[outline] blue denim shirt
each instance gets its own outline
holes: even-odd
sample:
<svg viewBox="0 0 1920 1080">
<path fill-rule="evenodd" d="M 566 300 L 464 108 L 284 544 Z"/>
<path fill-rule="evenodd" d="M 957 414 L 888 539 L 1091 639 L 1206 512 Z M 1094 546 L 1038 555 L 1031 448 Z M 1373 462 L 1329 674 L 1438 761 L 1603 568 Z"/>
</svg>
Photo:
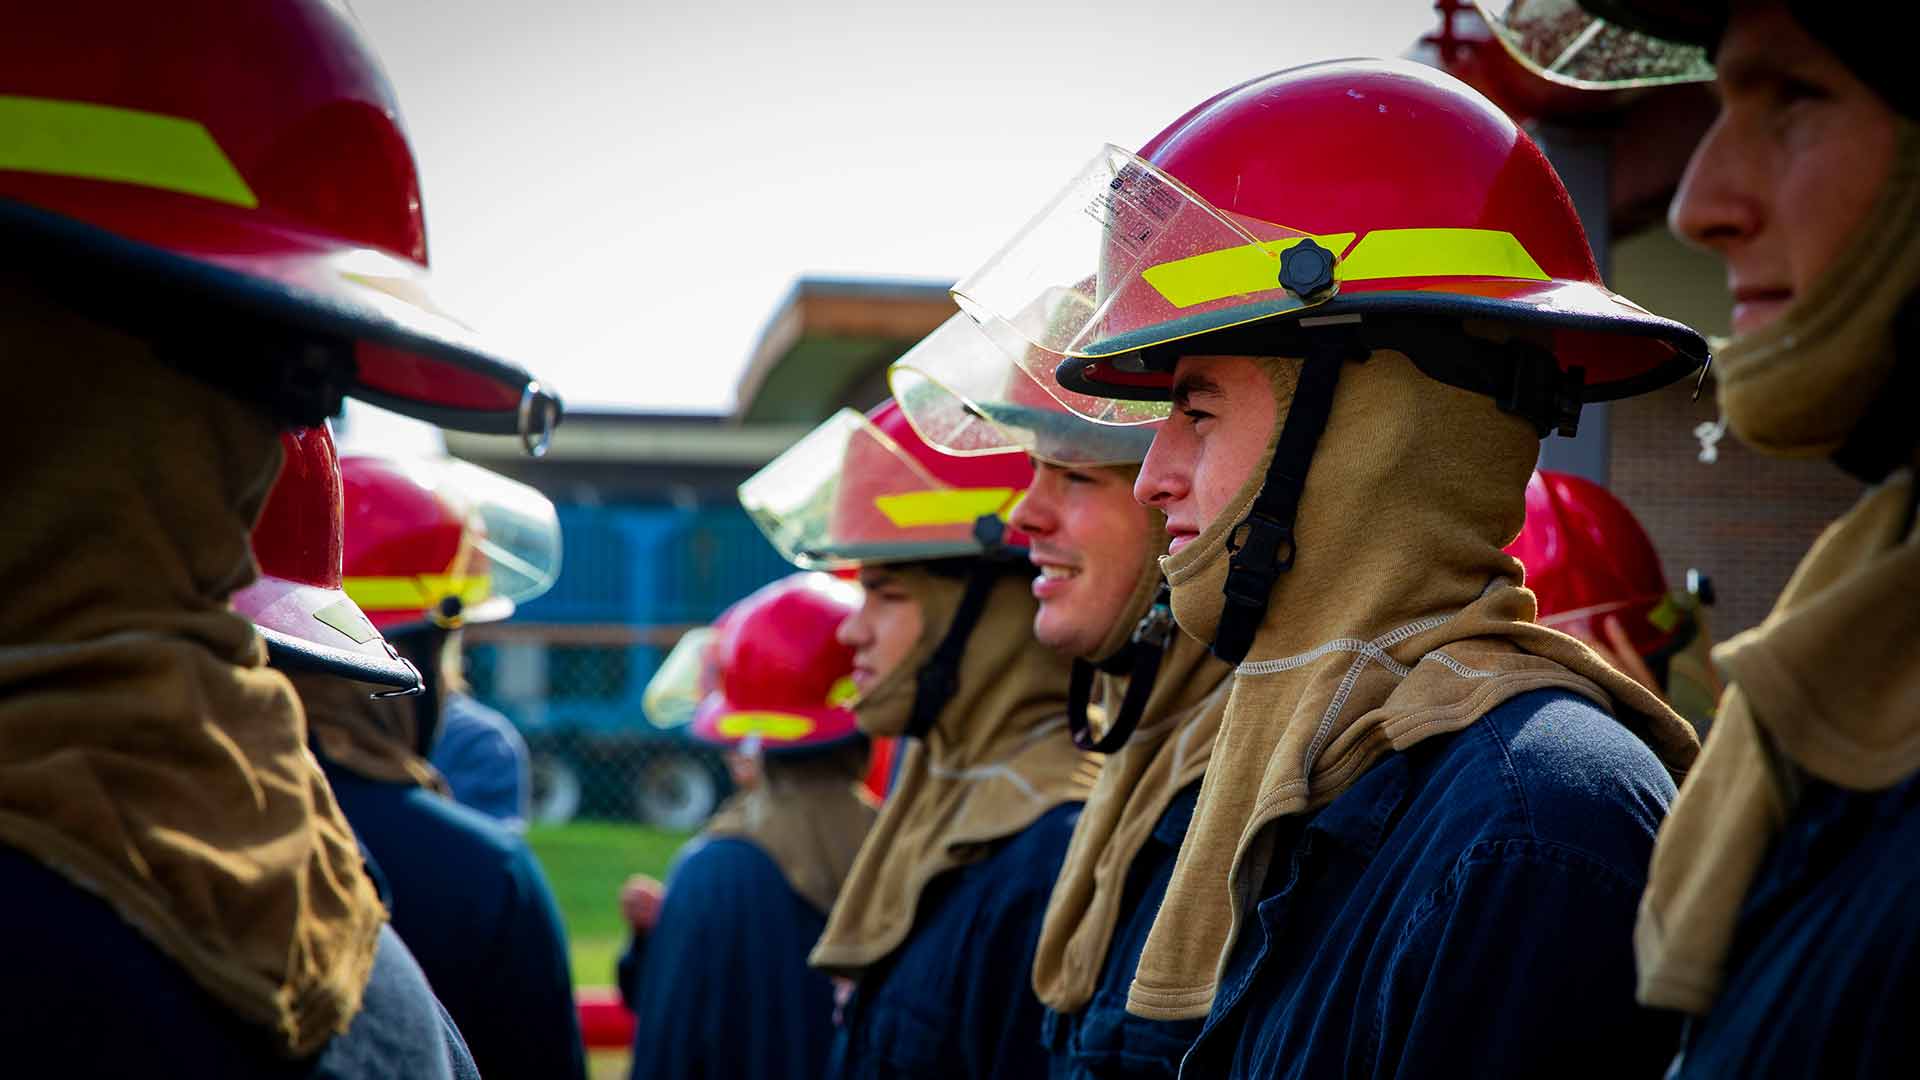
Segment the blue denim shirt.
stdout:
<svg viewBox="0 0 1920 1080">
<path fill-rule="evenodd" d="M 982 860 L 946 873 L 925 889 L 906 941 L 866 974 L 843 1011 L 829 1075 L 864 1080 L 959 1077 L 1000 1080 L 1047 1077 L 1047 1057 L 1040 1040 L 1043 1009 L 1031 986 L 1032 958 L 1045 908 L 1081 806 L 1074 802 L 1053 808 Z"/>
<path fill-rule="evenodd" d="M 1678 1077 L 1861 1077 L 1910 1076 L 1920 1069 L 1920 1026 L 1914 1022 L 1914 1002 L 1920 999 L 1920 779 L 1917 775 L 1884 792 L 1854 793 L 1820 782 L 1809 782 L 1792 817 L 1767 857 L 1745 901 L 1732 946 L 1726 980 L 1710 1014 L 1691 1024 Z"/>
<path fill-rule="evenodd" d="M 1081 1012 L 1069 1016 L 1048 1010 L 1043 1023 L 1043 1039 L 1049 1051 L 1052 1080 L 1089 1080 L 1096 1077 L 1176 1077 L 1181 1059 L 1200 1031 L 1201 1020 L 1166 1022 L 1137 1017 L 1126 1011 L 1127 996 L 1142 951 L 1170 882 L 1173 866 L 1192 817 L 1200 785 L 1196 782 L 1177 794 L 1132 862 L 1120 908 L 1120 917 L 1093 997 Z"/>
<path fill-rule="evenodd" d="M 1652 751 L 1600 709 L 1569 693 L 1540 691 L 1513 698 L 1465 729 L 1389 756 L 1319 813 L 1281 820 L 1266 881 L 1243 924 L 1204 1031 L 1183 1065 L 1183 1077 L 1435 1077 L 1658 1076 L 1673 1054 L 1679 1021 L 1635 1004 L 1631 933 L 1657 827 L 1675 791 Z"/>
</svg>

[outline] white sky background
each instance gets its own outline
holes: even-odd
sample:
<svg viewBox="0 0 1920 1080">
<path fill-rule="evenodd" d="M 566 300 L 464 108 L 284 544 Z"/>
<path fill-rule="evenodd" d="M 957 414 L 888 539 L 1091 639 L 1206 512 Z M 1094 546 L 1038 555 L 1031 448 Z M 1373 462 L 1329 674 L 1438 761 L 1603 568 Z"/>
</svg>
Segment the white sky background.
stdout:
<svg viewBox="0 0 1920 1080">
<path fill-rule="evenodd" d="M 921 4 L 839 0 L 775 6 L 743 0 L 546 0 L 352 0 L 397 89 L 422 176 L 436 299 L 561 392 L 570 406 L 720 412 L 731 409 L 735 382 L 764 323 L 796 277 L 806 273 L 952 280 L 985 260 L 1107 141 L 1132 149 L 1211 94 L 1266 71 L 1344 55 L 1399 55 L 1438 23 L 1429 0 L 1114 0 L 1110 3 Z"/>
</svg>

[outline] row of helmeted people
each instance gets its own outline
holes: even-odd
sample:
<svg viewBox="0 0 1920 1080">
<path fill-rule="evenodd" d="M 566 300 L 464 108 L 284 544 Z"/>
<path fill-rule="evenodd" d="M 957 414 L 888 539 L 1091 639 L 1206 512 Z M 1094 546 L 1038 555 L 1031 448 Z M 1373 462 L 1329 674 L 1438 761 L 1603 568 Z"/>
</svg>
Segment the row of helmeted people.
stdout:
<svg viewBox="0 0 1920 1080">
<path fill-rule="evenodd" d="M 6 433 L 8 515 L 0 567 L 10 604 L 0 623 L 0 885 L 10 926 L 0 946 L 0 1032 L 7 1076 L 584 1077 L 564 939 L 549 888 L 517 830 L 525 813 L 512 732 L 463 694 L 457 661 L 460 626 L 498 616 L 550 584 L 559 542 L 553 507 L 530 489 L 448 461 L 338 460 L 324 421 L 350 396 L 455 429 L 517 435 L 538 451 L 560 418 L 560 400 L 526 371 L 488 351 L 425 298 L 426 247 L 418 184 L 391 90 L 347 9 L 318 0 L 149 6 L 106 0 L 11 12 L 0 51 L 0 347 L 20 406 Z M 505 764 L 508 793 L 468 788 L 483 814 L 446 797 L 471 758 Z M 443 749 L 444 775 L 428 756 L 440 728 L 460 731 Z"/>
<path fill-rule="evenodd" d="M 1794 6 L 1758 5 L 1698 20 L 1640 12 L 1654 27 L 1711 39 L 1737 76 L 1675 208 L 1677 226 L 1754 282 L 1721 362 L 1721 405 L 1736 434 L 1770 453 L 1826 454 L 1874 487 L 1815 547 L 1767 622 L 1715 654 L 1733 684 L 1722 694 L 1692 592 L 1589 586 L 1654 561 L 1642 538 L 1600 526 L 1614 507 L 1576 480 L 1532 473 L 1542 435 L 1572 430 L 1583 404 L 1657 389 L 1700 369 L 1707 343 L 1604 288 L 1558 180 L 1524 133 L 1470 89 L 1408 64 L 1343 60 L 1251 80 L 1197 107 L 1134 154 L 1109 147 L 990 263 L 954 287 L 962 311 L 893 366 L 891 403 L 834 417 L 740 488 L 742 504 L 793 563 L 857 575 L 861 595 L 795 624 L 774 617 L 787 606 L 829 607 L 827 584 L 781 583 L 741 603 L 710 640 L 713 687 L 699 711 L 707 738 L 756 750 L 766 776 L 679 859 L 661 898 L 634 905 L 638 933 L 622 979 L 639 1017 L 633 1075 L 639 1076 L 1900 1075 L 1920 1051 L 1899 1010 L 1916 988 L 1913 712 L 1919 653 L 1913 427 L 1885 402 L 1912 401 L 1890 329 L 1916 284 L 1914 134 L 1856 33 Z M 866 826 L 853 733 L 902 740 L 886 799 Z M 1851 170 L 1832 130 L 1869 148 L 1861 180 L 1814 212 L 1777 185 Z M 1821 292 L 1825 274 L 1862 283 L 1859 298 Z"/>
<path fill-rule="evenodd" d="M 1537 435 L 1571 426 L 1580 403 L 1644 390 L 1700 366 L 1699 337 L 1604 292 L 1555 178 L 1507 117 L 1442 75 L 1393 63 L 1322 64 L 1235 87 L 1132 154 L 1108 149 L 1032 227 L 957 291 L 968 313 L 951 333 L 1030 378 L 1048 398 L 1096 421 L 1159 422 L 1132 487 L 1167 530 L 1168 647 L 1152 607 L 1111 655 L 1066 633 L 1112 528 L 1088 544 L 1034 540 L 1044 580 L 1018 583 L 991 525 L 1017 485 L 921 482 L 898 497 L 846 497 L 908 536 L 835 535 L 834 496 L 782 482 L 749 497 L 779 545 L 801 559 L 862 565 L 864 617 L 849 621 L 862 723 L 912 733 L 891 797 L 857 858 L 814 952 L 849 984 L 833 1049 L 843 1074 L 1014 1070 L 1032 1029 L 1092 1072 L 1166 1060 L 1155 1039 L 1200 1024 L 1180 1058 L 1187 1074 L 1649 1071 L 1671 1056 L 1685 1012 L 1683 1073 L 1884 1074 L 1913 1058 L 1896 1004 L 1911 997 L 1914 641 L 1912 364 L 1898 356 L 1914 276 L 1912 88 L 1876 22 L 1795 2 L 1719 8 L 1586 0 L 1656 30 L 1717 46 L 1723 116 L 1695 157 L 1674 220 L 1733 270 L 1736 339 L 1719 356 L 1721 405 L 1736 434 L 1770 453 L 1829 457 L 1874 486 L 1811 553 L 1767 623 L 1718 654 L 1732 680 L 1697 766 L 1691 728 L 1583 646 L 1540 626 L 1508 555 Z M 227 601 L 255 575 L 245 539 L 279 461 L 279 432 L 319 421 L 348 393 L 458 426 L 544 438 L 559 403 L 413 299 L 426 255 L 417 194 L 387 89 L 337 6 L 283 3 L 280 19 L 224 24 L 232 9 L 72 5 L 20 15 L 0 44 L 10 144 L 0 172 L 0 330 L 23 405 L 10 431 L 0 870 L 19 931 L 7 939 L 4 1023 L 18 1059 L 79 1074 L 468 1075 L 473 1058 L 395 934 L 366 861 L 306 743 L 302 708 Z M 1089 762 L 1058 750 L 1057 722 L 1110 749 L 1096 785 L 1125 785 L 1127 752 L 1186 766 L 1191 743 L 1151 737 L 1152 687 L 1175 686 L 1190 641 L 1232 665 L 1202 781 L 1136 958 L 1111 947 L 1143 913 L 1123 848 L 1141 815 L 1080 813 L 1060 877 L 1094 884 L 1022 957 L 1004 912 L 1055 890 L 1022 843 L 1064 833 Z M 1050 423 L 1025 424 L 1013 393 L 972 391 L 931 441 L 961 449 L 974 434 L 1033 453 L 1067 501 L 1119 458 L 1062 451 Z M 1125 685 L 1020 647 L 1010 594 Z M 1030 1001 L 971 989 L 1011 970 L 1062 1006 L 1048 1023 Z M 342 664 L 376 638 L 330 605 L 308 620 L 343 635 Z M 959 567 L 944 528 L 980 547 Z M 222 63 L 238 34 L 255 65 Z"/>
</svg>

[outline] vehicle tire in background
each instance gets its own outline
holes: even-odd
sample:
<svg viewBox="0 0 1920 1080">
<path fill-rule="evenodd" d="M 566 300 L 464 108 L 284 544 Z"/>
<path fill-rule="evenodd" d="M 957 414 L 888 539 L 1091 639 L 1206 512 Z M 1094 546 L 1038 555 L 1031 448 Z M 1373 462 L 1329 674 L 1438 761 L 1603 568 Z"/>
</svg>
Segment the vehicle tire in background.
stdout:
<svg viewBox="0 0 1920 1080">
<path fill-rule="evenodd" d="M 633 816 L 642 822 L 663 828 L 687 831 L 697 828 L 713 814 L 724 794 L 725 787 L 708 755 L 681 749 L 667 749 L 650 755 L 639 770 L 633 789 Z"/>
<path fill-rule="evenodd" d="M 534 822 L 544 824 L 559 824 L 573 820 L 580 812 L 583 802 L 584 784 L 578 768 L 568 755 L 552 745 L 530 747 L 531 797 L 531 817 Z"/>
</svg>

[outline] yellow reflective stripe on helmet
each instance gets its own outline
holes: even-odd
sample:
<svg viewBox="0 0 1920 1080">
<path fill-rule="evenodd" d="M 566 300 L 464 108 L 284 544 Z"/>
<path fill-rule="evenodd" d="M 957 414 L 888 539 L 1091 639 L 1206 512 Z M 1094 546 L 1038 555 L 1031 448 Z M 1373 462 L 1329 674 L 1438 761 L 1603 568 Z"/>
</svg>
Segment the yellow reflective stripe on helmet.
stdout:
<svg viewBox="0 0 1920 1080">
<path fill-rule="evenodd" d="M 1141 276 L 1173 306 L 1183 308 L 1231 296 L 1268 291 L 1278 287 L 1279 261 L 1280 252 L 1297 244 L 1302 237 L 1268 243 L 1258 243 L 1222 249 L 1156 265 L 1143 271 Z M 1355 237 L 1352 232 L 1310 238 L 1335 253 L 1343 252 Z"/>
<path fill-rule="evenodd" d="M 476 605 L 491 596 L 491 580 L 489 575 L 418 575 L 414 576 L 383 576 L 347 577 L 344 581 L 345 592 L 363 609 L 373 611 L 425 611 L 449 596 L 457 596 L 466 607 Z"/>
<path fill-rule="evenodd" d="M 796 740 L 811 734 L 816 726 L 812 719 L 801 715 L 773 712 L 735 712 L 720 717 L 715 726 L 720 735 L 730 738 L 744 738 L 755 735 L 778 740 Z"/>
<path fill-rule="evenodd" d="M 1409 277 L 1469 276 L 1546 280 L 1550 278 L 1511 233 L 1495 230 L 1452 228 L 1414 228 L 1369 231 L 1337 265 L 1336 274 L 1339 279 L 1351 281 Z"/>
<path fill-rule="evenodd" d="M 877 496 L 873 503 L 893 526 L 904 528 L 970 523 L 982 516 L 1002 513 L 1015 493 L 1012 488 L 948 489 L 929 490 Z"/>
<path fill-rule="evenodd" d="M 1496 230 L 1452 228 L 1379 229 L 1365 234 L 1348 250 L 1355 233 L 1326 234 L 1309 238 L 1339 255 L 1335 273 L 1339 281 L 1434 277 L 1490 277 L 1550 280 L 1513 234 Z M 1227 248 L 1160 264 L 1143 271 L 1141 276 L 1176 309 L 1230 297 L 1272 291 L 1278 287 L 1278 255 L 1300 241 L 1291 240 Z"/>
<path fill-rule="evenodd" d="M 829 689 L 826 698 L 826 704 L 831 707 L 838 707 L 848 705 L 859 697 L 858 688 L 851 676 L 847 675 L 836 680 Z"/>
<path fill-rule="evenodd" d="M 96 104 L 0 94 L 0 169 L 123 183 L 176 192 L 251 209 L 258 207 L 257 197 L 204 126 L 190 119 Z"/>
</svg>

